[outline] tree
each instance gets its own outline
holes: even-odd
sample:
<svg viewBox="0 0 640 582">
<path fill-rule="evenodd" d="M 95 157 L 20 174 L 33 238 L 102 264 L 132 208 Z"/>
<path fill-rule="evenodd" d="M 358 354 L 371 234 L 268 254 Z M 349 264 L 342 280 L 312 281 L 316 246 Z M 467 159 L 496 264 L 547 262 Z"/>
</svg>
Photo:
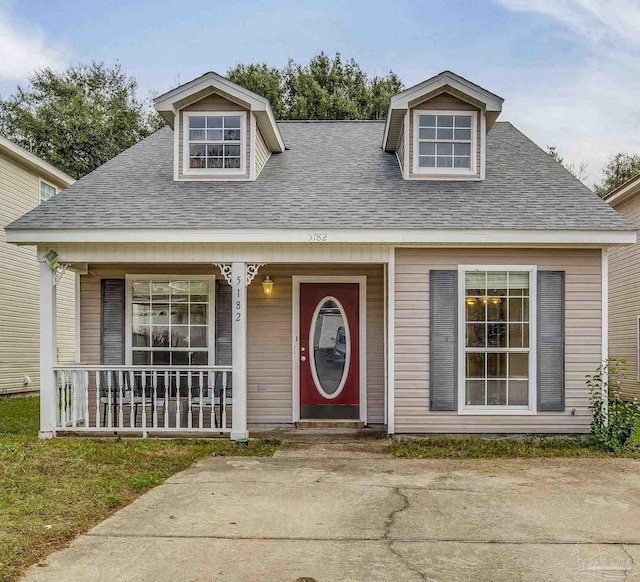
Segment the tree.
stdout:
<svg viewBox="0 0 640 582">
<path fill-rule="evenodd" d="M 161 117 L 149 111 L 148 105 L 137 97 L 137 81 L 125 74 L 118 63 L 112 67 L 96 62 L 86 65 L 71 66 L 61 74 L 47 68 L 38 71 L 31 77 L 27 88 L 18 87 L 17 93 L 6 100 L 0 100 L 0 132 L 11 140 L 76 178 L 82 177 L 163 125 Z"/>
<path fill-rule="evenodd" d="M 278 119 L 282 118 L 284 114 L 284 97 L 285 91 L 283 75 L 280 69 L 263 64 L 251 64 L 247 65 L 239 64 L 228 71 L 228 79 L 266 98 L 270 101 L 274 114 Z"/>
<path fill-rule="evenodd" d="M 554 160 L 560 164 L 576 178 L 581 181 L 585 181 L 589 175 L 587 171 L 588 164 L 585 162 L 580 162 L 576 164 L 575 162 L 565 163 L 556 146 L 547 146 L 547 152 Z"/>
<path fill-rule="evenodd" d="M 640 174 L 640 155 L 621 152 L 609 158 L 608 162 L 603 169 L 604 178 L 601 182 L 593 185 L 593 189 L 599 196 L 603 197 L 616 188 L 632 178 Z"/>
<path fill-rule="evenodd" d="M 284 68 L 278 69 L 265 64 L 237 65 L 227 72 L 228 78 L 269 99 L 276 117 L 280 119 L 328 119 L 335 120 L 358 119 L 382 119 L 386 116 L 389 98 L 403 88 L 402 81 L 391 71 L 386 76 L 370 78 L 352 58 L 344 62 L 338 52 L 332 59 L 322 52 L 303 65 L 290 60 Z"/>
</svg>

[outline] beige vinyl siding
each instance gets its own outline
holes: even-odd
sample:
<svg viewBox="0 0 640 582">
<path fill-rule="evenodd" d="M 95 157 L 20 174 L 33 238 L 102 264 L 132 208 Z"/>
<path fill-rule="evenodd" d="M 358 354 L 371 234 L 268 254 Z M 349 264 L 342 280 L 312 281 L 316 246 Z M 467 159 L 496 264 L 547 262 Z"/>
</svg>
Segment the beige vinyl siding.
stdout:
<svg viewBox="0 0 640 582">
<path fill-rule="evenodd" d="M 588 432 L 591 418 L 588 410 L 589 398 L 584 381 L 585 375 L 593 372 L 601 361 L 601 255 L 599 249 L 400 249 L 396 250 L 395 275 L 395 429 L 397 433 L 475 433 L 543 432 L 560 433 Z M 456 412 L 436 412 L 429 409 L 429 269 L 457 269 L 459 264 L 496 265 L 537 265 L 539 270 L 565 270 L 566 284 L 565 306 L 566 346 L 565 351 L 566 407 L 564 412 L 542 412 L 531 416 L 460 415 Z"/>
<path fill-rule="evenodd" d="M 211 94 L 185 107 L 180 111 L 178 127 L 174 127 L 174 131 L 178 131 L 178 159 L 179 177 L 191 180 L 206 179 L 222 179 L 226 180 L 237 179 L 245 179 L 249 176 L 250 160 L 251 125 L 249 116 L 250 112 L 244 107 L 217 94 Z M 214 175 L 205 176 L 197 175 L 189 175 L 185 176 L 183 172 L 183 157 L 184 139 L 183 130 L 185 117 L 183 112 L 194 112 L 192 111 L 215 112 L 245 112 L 245 127 L 246 131 L 245 148 L 245 174 L 232 176 Z"/>
<path fill-rule="evenodd" d="M 367 401 L 368 419 L 370 423 L 382 423 L 384 419 L 384 310 L 383 265 L 274 265 L 263 266 L 254 282 L 248 287 L 247 348 L 248 423 L 291 423 L 292 416 L 292 275 L 367 275 Z M 90 264 L 90 274 L 81 277 L 81 322 L 82 362 L 97 365 L 100 361 L 100 278 L 124 278 L 127 273 L 192 275 L 215 274 L 219 279 L 220 275 L 211 265 L 170 264 L 164 265 L 152 265 L 132 264 L 108 265 Z M 264 296 L 261 281 L 268 274 L 275 282 L 273 296 Z M 268 390 L 259 392 L 258 385 L 266 385 Z"/>
<path fill-rule="evenodd" d="M 39 204 L 40 178 L 34 171 L 23 166 L 17 161 L 0 153 L 0 394 L 39 391 L 39 266 L 35 247 L 29 246 L 20 247 L 7 243 L 4 227 Z M 74 274 L 68 272 L 57 286 L 58 306 L 57 312 L 58 324 L 59 361 L 73 361 L 75 353 L 75 285 Z M 32 381 L 28 386 L 24 385 L 24 376 L 29 376 Z M 60 189 L 64 185 L 52 183 Z"/>
<path fill-rule="evenodd" d="M 268 160 L 271 155 L 271 152 L 268 147 L 258 127 L 256 125 L 256 138 L 255 157 L 256 155 L 255 165 L 256 177 L 258 176 L 266 164 Z"/>
<path fill-rule="evenodd" d="M 404 122 L 400 130 L 397 147 L 396 149 L 396 153 L 401 170 L 404 174 L 404 164 L 405 156 L 404 145 L 405 141 L 404 134 Z"/>
<path fill-rule="evenodd" d="M 609 357 L 626 359 L 626 370 L 622 384 L 623 395 L 630 398 L 640 398 L 640 383 L 638 379 L 638 318 L 640 314 L 640 243 L 628 246 L 609 249 Z M 635 195 L 613 207 L 633 224 L 640 227 L 640 196 Z"/>
<path fill-rule="evenodd" d="M 477 174 L 480 175 L 481 163 L 481 111 L 476 107 L 454 96 L 447 93 L 442 94 L 422 102 L 412 107 L 409 112 L 409 144 L 410 178 L 429 179 L 428 175 L 417 173 L 415 172 L 413 155 L 414 149 L 414 110 L 460 111 L 477 111 L 476 123 L 477 135 L 476 142 Z"/>
</svg>

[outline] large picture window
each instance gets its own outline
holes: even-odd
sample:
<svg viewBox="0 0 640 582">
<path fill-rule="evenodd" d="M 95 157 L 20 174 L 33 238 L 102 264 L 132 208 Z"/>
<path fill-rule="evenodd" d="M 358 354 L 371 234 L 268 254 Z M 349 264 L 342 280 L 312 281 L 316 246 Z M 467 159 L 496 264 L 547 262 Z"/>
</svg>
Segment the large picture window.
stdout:
<svg viewBox="0 0 640 582">
<path fill-rule="evenodd" d="M 213 364 L 210 358 L 211 336 L 213 316 L 212 312 L 213 278 L 141 278 L 133 277 L 130 281 L 130 317 L 128 323 L 130 336 L 131 361 L 132 365 L 191 366 L 205 366 Z"/>
<path fill-rule="evenodd" d="M 534 338 L 534 287 L 535 281 L 533 269 L 498 270 L 478 268 L 462 268 L 462 280 L 464 286 L 461 298 L 464 316 L 461 321 L 464 352 L 463 366 L 464 372 L 464 410 L 529 410 L 532 404 L 531 377 Z"/>
<path fill-rule="evenodd" d="M 244 122 L 244 114 L 214 114 L 198 115 L 188 114 L 185 119 L 185 138 L 187 151 L 186 166 L 188 171 L 243 172 Z"/>
</svg>

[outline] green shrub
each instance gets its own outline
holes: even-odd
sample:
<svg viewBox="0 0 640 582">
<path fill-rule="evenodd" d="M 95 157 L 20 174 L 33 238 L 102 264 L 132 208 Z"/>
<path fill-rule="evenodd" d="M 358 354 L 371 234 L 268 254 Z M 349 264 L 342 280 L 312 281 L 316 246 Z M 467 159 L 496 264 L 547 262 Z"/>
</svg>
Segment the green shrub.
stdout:
<svg viewBox="0 0 640 582">
<path fill-rule="evenodd" d="M 597 369 L 595 374 L 586 377 L 586 384 L 590 392 L 590 409 L 593 415 L 591 426 L 592 432 L 595 437 L 607 450 L 618 453 L 633 448 L 632 440 L 638 427 L 640 419 L 640 403 L 636 400 L 629 401 L 622 398 L 620 386 L 620 380 L 623 375 L 625 360 L 609 359 Z M 606 397 L 602 394 L 606 391 Z"/>
</svg>

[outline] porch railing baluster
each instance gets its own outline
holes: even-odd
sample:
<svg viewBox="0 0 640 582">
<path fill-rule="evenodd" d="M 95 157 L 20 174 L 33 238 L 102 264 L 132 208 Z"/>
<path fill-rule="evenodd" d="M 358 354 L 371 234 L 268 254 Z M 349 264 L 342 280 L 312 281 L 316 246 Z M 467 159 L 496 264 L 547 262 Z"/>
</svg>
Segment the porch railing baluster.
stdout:
<svg viewBox="0 0 640 582">
<path fill-rule="evenodd" d="M 66 382 L 66 372 L 63 370 L 60 375 L 60 397 L 59 401 L 60 417 L 60 423 L 62 427 L 66 427 L 66 392 L 65 388 Z"/>
<path fill-rule="evenodd" d="M 143 372 L 142 376 L 143 382 L 142 380 L 141 401 L 141 425 L 143 432 L 143 436 L 146 436 L 146 397 L 145 397 L 147 385 L 146 380 L 146 374 L 147 373 Z"/>
<path fill-rule="evenodd" d="M 169 428 L 169 409 L 168 405 L 170 401 L 169 378 L 169 374 L 166 370 L 164 374 L 165 389 L 164 414 L 164 428 Z"/>
<path fill-rule="evenodd" d="M 72 426 L 74 429 L 77 425 L 77 407 L 78 401 L 77 392 L 77 371 L 71 370 L 70 374 L 71 378 L 71 406 L 72 422 Z"/>
<path fill-rule="evenodd" d="M 100 421 L 101 415 L 100 416 L 101 393 L 101 387 L 100 372 L 96 371 L 95 375 L 96 385 L 96 427 L 100 429 Z"/>
<path fill-rule="evenodd" d="M 89 396 L 90 376 L 89 371 L 85 371 L 83 375 L 84 379 L 83 393 L 85 400 L 85 409 L 84 426 L 89 428 L 90 424 Z"/>
<path fill-rule="evenodd" d="M 222 374 L 222 382 L 221 407 L 221 428 L 225 430 L 227 429 L 226 418 L 226 410 L 227 378 L 227 373 L 225 370 Z"/>
<path fill-rule="evenodd" d="M 123 403 L 124 398 L 123 381 L 123 373 L 120 369 L 118 372 L 118 385 L 119 390 L 118 397 L 119 411 L 118 426 L 123 428 L 124 424 Z"/>
<path fill-rule="evenodd" d="M 152 405 L 152 424 L 153 428 L 158 428 L 157 401 L 157 372 L 153 372 L 153 382 Z"/>
<path fill-rule="evenodd" d="M 187 425 L 190 430 L 192 427 L 192 397 L 191 393 L 192 385 L 192 374 L 187 371 L 187 380 L 188 402 L 188 410 Z"/>
<path fill-rule="evenodd" d="M 107 371 L 107 379 L 108 401 L 108 409 L 107 418 L 108 424 L 107 422 L 109 428 L 113 428 L 112 399 L 112 375 L 111 371 Z"/>
<path fill-rule="evenodd" d="M 176 370 L 176 411 L 175 415 L 176 419 L 176 428 L 180 428 L 181 423 L 180 422 L 180 372 Z"/>
</svg>

